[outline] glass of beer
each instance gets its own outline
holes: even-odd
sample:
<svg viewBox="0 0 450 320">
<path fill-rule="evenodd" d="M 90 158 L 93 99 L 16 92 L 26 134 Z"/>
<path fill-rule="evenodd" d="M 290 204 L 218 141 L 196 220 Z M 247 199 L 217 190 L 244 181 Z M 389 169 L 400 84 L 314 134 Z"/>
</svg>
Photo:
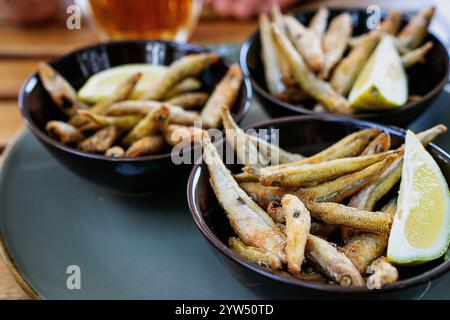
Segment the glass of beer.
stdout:
<svg viewBox="0 0 450 320">
<path fill-rule="evenodd" d="M 88 0 L 89 6 L 89 12 L 96 25 L 100 30 L 104 37 L 116 40 L 133 39 L 160 39 L 173 40 L 186 42 L 196 24 L 200 14 L 202 4 L 200 0 L 98 0 Z"/>
</svg>

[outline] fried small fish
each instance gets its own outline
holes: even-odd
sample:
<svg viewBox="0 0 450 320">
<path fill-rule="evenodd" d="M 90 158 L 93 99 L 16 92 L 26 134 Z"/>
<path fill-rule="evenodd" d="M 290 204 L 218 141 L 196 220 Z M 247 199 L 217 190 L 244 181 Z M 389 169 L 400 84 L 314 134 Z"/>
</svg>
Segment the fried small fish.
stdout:
<svg viewBox="0 0 450 320">
<path fill-rule="evenodd" d="M 260 208 L 239 186 L 227 168 L 226 168 L 215 147 L 211 142 L 207 133 L 204 133 L 202 142 L 203 154 L 203 158 L 206 163 L 210 173 L 210 181 L 217 199 L 223 208 L 234 230 L 241 240 L 247 245 L 263 249 L 275 255 L 283 261 L 285 261 L 285 255 L 284 251 L 285 243 L 285 237 L 279 228 L 265 211 Z"/>
<path fill-rule="evenodd" d="M 85 140 L 81 141 L 78 145 L 78 149 L 86 152 L 95 153 L 105 153 L 112 145 L 118 136 L 118 132 L 116 126 L 108 126 L 108 127 L 101 129 Z"/>
<path fill-rule="evenodd" d="M 268 16 L 265 14 L 261 14 L 259 18 L 259 27 L 261 47 L 261 57 L 264 67 L 264 74 L 267 87 L 270 93 L 271 94 L 278 97 L 285 94 L 287 87 L 283 81 L 283 77 L 279 63 L 278 50 L 276 49 L 276 45 L 272 37 L 270 23 Z"/>
<path fill-rule="evenodd" d="M 321 203 L 307 202 L 305 204 L 309 211 L 312 217 L 329 224 L 344 226 L 363 231 L 383 234 L 387 234 L 390 230 L 393 218 L 389 214 L 382 212 L 376 212 L 366 211 L 335 203 Z"/>
<path fill-rule="evenodd" d="M 49 121 L 46 125 L 46 130 L 49 135 L 62 143 L 66 145 L 70 145 L 75 144 L 85 139 L 84 135 L 78 129 L 71 125 L 65 122 L 59 121 Z"/>
<path fill-rule="evenodd" d="M 431 21 L 435 13 L 435 7 L 427 7 L 415 15 L 404 28 L 400 30 L 396 40 L 396 45 L 400 52 L 407 52 L 411 50 L 415 49 L 420 46 L 420 45 L 428 33 L 428 28 Z"/>
<path fill-rule="evenodd" d="M 215 53 L 200 53 L 198 54 L 193 54 L 185 56 L 173 62 L 157 81 L 154 81 L 152 85 L 140 98 L 142 100 L 161 100 L 165 94 L 183 80 L 191 77 L 195 77 L 208 67 L 217 62 L 221 57 Z"/>
<path fill-rule="evenodd" d="M 291 274 L 299 274 L 301 270 L 304 259 L 304 252 L 311 225 L 311 218 L 309 212 L 303 203 L 295 196 L 288 194 L 282 198 L 281 202 L 283 214 L 285 216 L 286 224 L 285 232 L 286 236 L 286 245 L 285 249 L 287 260 L 288 269 Z"/>
<path fill-rule="evenodd" d="M 405 69 L 409 68 L 420 62 L 424 61 L 425 57 L 429 51 L 433 48 L 433 42 L 429 41 L 425 43 L 425 44 L 418 48 L 410 51 L 406 53 L 401 57 L 402 61 L 402 63 Z"/>
<path fill-rule="evenodd" d="M 339 61 L 341 60 L 348 45 L 348 43 L 352 33 L 352 23 L 350 14 L 346 13 L 342 13 L 331 20 L 330 24 L 323 38 L 324 62 L 324 66 L 320 75 L 320 77 L 324 79 L 328 78 L 330 72 Z"/>
<path fill-rule="evenodd" d="M 130 100 L 128 101 L 124 101 L 113 104 L 108 110 L 107 115 L 110 116 L 117 116 L 136 115 L 145 116 L 151 111 L 164 105 L 170 112 L 170 123 L 176 124 L 180 125 L 191 126 L 195 125 L 196 123 L 201 124 L 201 118 L 199 113 L 195 111 L 188 111 L 178 106 L 162 102 L 156 101 L 150 101 Z"/>
<path fill-rule="evenodd" d="M 68 82 L 65 78 L 48 64 L 44 62 L 40 62 L 38 65 L 38 73 L 41 81 L 44 87 L 49 94 L 53 101 L 59 108 L 62 111 L 69 117 L 76 116 L 79 109 L 88 109 L 88 107 L 78 100 L 76 91 Z"/>
<path fill-rule="evenodd" d="M 381 257 L 376 260 L 368 267 L 367 272 L 370 276 L 368 277 L 366 282 L 369 289 L 383 289 L 386 285 L 394 283 L 397 281 L 399 276 L 398 271 L 393 265 L 389 263 L 385 257 Z"/>
<path fill-rule="evenodd" d="M 114 126 L 123 131 L 127 131 L 133 128 L 143 117 L 142 115 L 137 115 L 115 116 L 105 116 L 96 114 L 86 110 L 80 110 L 77 112 L 81 115 L 85 116 L 90 119 L 94 123 L 101 127 Z M 91 129 L 90 127 L 87 129 Z"/>
<path fill-rule="evenodd" d="M 204 92 L 187 92 L 189 93 L 184 93 L 167 100 L 165 101 L 173 105 L 179 106 L 185 109 L 192 109 L 196 108 L 201 107 L 206 103 L 209 98 L 209 94 Z"/>
<path fill-rule="evenodd" d="M 130 147 L 126 150 L 125 157 L 136 157 L 146 155 L 150 155 L 155 154 L 161 151 L 165 143 L 165 138 L 161 135 L 154 135 L 152 136 L 146 136 L 139 139 L 133 142 Z"/>
<path fill-rule="evenodd" d="M 279 258 L 275 254 L 271 253 L 259 248 L 247 246 L 238 238 L 234 237 L 229 237 L 228 243 L 231 249 L 238 255 L 249 262 L 268 269 L 273 270 L 277 270 L 282 268 L 282 264 Z"/>
<path fill-rule="evenodd" d="M 250 165 L 258 167 L 263 166 L 269 164 L 269 160 L 261 153 L 258 150 L 257 144 L 252 141 L 245 133 L 234 121 L 229 110 L 227 106 L 222 106 L 221 111 L 221 116 L 223 125 L 225 130 L 226 138 L 227 142 L 231 145 L 235 152 L 240 163 L 246 165 Z"/>
<path fill-rule="evenodd" d="M 226 106 L 232 108 L 237 97 L 243 80 L 243 75 L 238 64 L 233 64 L 224 77 L 215 88 L 200 114 L 205 127 L 210 128 L 219 128 L 221 124 L 221 106 Z"/>
<path fill-rule="evenodd" d="M 349 54 L 343 59 L 342 59 L 333 72 L 330 81 L 331 85 L 336 92 L 342 95 L 346 96 L 372 53 L 378 44 L 381 38 L 381 32 L 377 31 L 378 32 L 371 33 L 350 50 Z"/>
<path fill-rule="evenodd" d="M 170 114 L 170 109 L 164 106 L 155 109 L 150 112 L 134 126 L 130 132 L 122 139 L 122 145 L 129 146 L 144 137 L 154 135 L 163 131 L 168 126 Z"/>
<path fill-rule="evenodd" d="M 125 150 L 120 146 L 113 146 L 106 150 L 105 155 L 105 156 L 110 157 L 116 158 L 119 157 L 124 157 L 125 155 Z"/>
<path fill-rule="evenodd" d="M 316 264 L 329 278 L 346 287 L 364 287 L 365 285 L 364 281 L 360 274 L 350 260 L 342 253 L 337 250 L 335 246 L 320 238 L 309 234 L 305 250 L 307 258 Z"/>
<path fill-rule="evenodd" d="M 327 27 L 329 12 L 328 8 L 327 8 L 323 6 L 318 9 L 313 17 L 309 23 L 308 28 L 312 30 L 320 37 L 321 39 L 324 34 Z"/>
<path fill-rule="evenodd" d="M 297 51 L 286 36 L 281 33 L 280 30 L 275 27 L 273 29 L 273 36 L 275 40 L 292 70 L 299 87 L 305 91 L 309 95 L 321 103 L 331 112 L 343 114 L 351 114 L 352 112 L 346 99 L 332 88 L 328 83 L 318 78 L 313 72 L 309 70 L 300 54 Z"/>
<path fill-rule="evenodd" d="M 265 171 L 263 167 L 260 171 L 250 172 L 260 175 L 259 180 L 261 184 L 268 186 L 281 186 L 291 188 L 301 187 L 315 181 L 322 182 L 334 179 L 363 169 L 375 163 L 383 160 L 390 155 L 395 154 L 395 151 L 389 151 L 387 152 L 373 155 L 339 159 L 313 164 L 307 164 L 289 167 L 276 170 L 269 170 Z"/>
</svg>

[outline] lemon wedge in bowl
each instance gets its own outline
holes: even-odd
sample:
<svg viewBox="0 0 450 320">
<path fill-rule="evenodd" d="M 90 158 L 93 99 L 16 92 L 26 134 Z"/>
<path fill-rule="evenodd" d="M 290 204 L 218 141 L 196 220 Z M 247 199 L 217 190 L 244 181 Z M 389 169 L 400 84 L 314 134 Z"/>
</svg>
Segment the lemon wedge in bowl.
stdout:
<svg viewBox="0 0 450 320">
<path fill-rule="evenodd" d="M 142 77 L 137 84 L 135 89 L 131 97 L 133 99 L 139 98 L 152 83 L 157 79 L 166 71 L 167 67 L 163 65 L 143 64 L 127 64 L 110 68 L 97 73 L 90 77 L 88 80 L 79 91 L 78 94 L 79 99 L 87 103 L 92 104 L 97 102 L 111 95 L 116 90 L 118 85 L 126 79 L 134 74 L 139 72 L 142 73 Z"/>
<path fill-rule="evenodd" d="M 349 98 L 350 107 L 354 109 L 379 110 L 389 109 L 401 107 L 407 102 L 408 94 L 408 86 L 407 77 L 400 57 L 395 45 L 393 37 L 385 34 L 358 76 L 349 94 Z"/>
<path fill-rule="evenodd" d="M 432 157 L 425 149 L 413 132 L 408 131 L 406 136 L 404 160 L 397 209 L 390 234 L 387 252 L 388 259 L 392 262 L 398 264 L 417 264 L 436 259 L 444 255 L 448 248 L 450 237 L 450 196 L 447 183 L 439 167 Z"/>
</svg>

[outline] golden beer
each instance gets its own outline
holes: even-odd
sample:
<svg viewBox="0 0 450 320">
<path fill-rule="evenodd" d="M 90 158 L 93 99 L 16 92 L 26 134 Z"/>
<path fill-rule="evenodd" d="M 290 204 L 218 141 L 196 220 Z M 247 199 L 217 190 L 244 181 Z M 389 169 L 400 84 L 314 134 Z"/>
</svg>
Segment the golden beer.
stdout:
<svg viewBox="0 0 450 320">
<path fill-rule="evenodd" d="M 89 0 L 90 8 L 90 12 L 97 25 L 109 38 L 116 39 L 141 39 L 158 38 L 171 40 L 186 41 L 195 25 L 201 10 L 201 0 L 93 0 Z"/>
</svg>

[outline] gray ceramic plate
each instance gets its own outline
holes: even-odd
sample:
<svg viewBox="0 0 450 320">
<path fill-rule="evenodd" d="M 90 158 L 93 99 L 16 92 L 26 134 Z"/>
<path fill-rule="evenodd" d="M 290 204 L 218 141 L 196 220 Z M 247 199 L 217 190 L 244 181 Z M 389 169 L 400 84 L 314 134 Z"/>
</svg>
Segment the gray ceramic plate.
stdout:
<svg viewBox="0 0 450 320">
<path fill-rule="evenodd" d="M 169 195 L 124 196 L 100 189 L 82 180 L 59 165 L 29 132 L 25 132 L 9 150 L 0 175 L 0 230 L 6 251 L 26 285 L 40 298 L 57 299 L 125 299 L 129 298 L 146 299 L 252 299 L 260 298 L 236 280 L 225 270 L 210 250 L 195 226 L 186 203 L 184 183 L 178 183 L 180 188 Z M 450 100 L 450 94 L 443 94 L 431 111 L 412 127 L 419 130 L 439 122 L 450 124 L 450 116 L 445 109 Z M 66 286 L 67 277 L 66 270 L 69 265 L 78 265 L 81 270 L 81 290 L 69 290 Z M 450 298 L 450 276 L 437 286 L 425 293 L 424 298 Z M 266 119 L 258 105 L 254 105 L 244 124 Z M 448 135 L 437 143 L 449 151 L 450 139 Z M 270 287 L 264 297 L 270 297 Z"/>
<path fill-rule="evenodd" d="M 125 196 L 111 193 L 85 182 L 59 165 L 29 132 L 24 132 L 9 150 L 0 173 L 0 231 L 3 241 L 3 252 L 11 269 L 28 292 L 37 298 L 54 299 L 256 299 L 260 297 L 232 277 L 213 254 L 197 229 L 190 215 L 185 196 L 185 183 L 175 182 L 179 188 L 171 194 L 139 196 Z M 450 94 L 444 93 L 412 128 L 418 131 L 440 122 L 450 125 L 450 115 L 446 109 L 450 102 Z M 450 276 L 437 286 L 424 292 L 423 298 L 450 299 Z M 81 290 L 69 290 L 66 285 L 68 275 L 65 270 L 72 265 L 80 266 L 81 274 Z M 243 126 L 268 118 L 255 103 L 244 121 Z M 437 143 L 450 151 L 450 134 Z M 264 297 L 281 298 L 272 296 L 268 286 Z"/>
</svg>

